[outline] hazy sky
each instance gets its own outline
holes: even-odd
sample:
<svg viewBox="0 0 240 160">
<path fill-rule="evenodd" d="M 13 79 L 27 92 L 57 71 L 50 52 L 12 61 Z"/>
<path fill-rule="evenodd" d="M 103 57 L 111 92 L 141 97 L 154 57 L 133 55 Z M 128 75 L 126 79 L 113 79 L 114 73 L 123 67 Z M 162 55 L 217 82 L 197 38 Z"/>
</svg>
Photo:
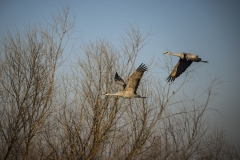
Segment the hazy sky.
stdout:
<svg viewBox="0 0 240 160">
<path fill-rule="evenodd" d="M 95 41 L 100 38 L 105 38 L 109 40 L 118 47 L 120 35 L 123 35 L 128 23 L 137 24 L 142 32 L 146 33 L 151 30 L 152 35 L 149 38 L 149 42 L 142 51 L 137 61 L 139 63 L 146 63 L 150 62 L 150 57 L 154 56 L 160 59 L 164 58 L 162 54 L 167 49 L 173 52 L 189 52 L 197 54 L 204 60 L 208 60 L 210 64 L 205 64 L 198 70 L 199 76 L 193 84 L 203 88 L 209 81 L 209 75 L 218 75 L 222 81 L 226 81 L 219 87 L 219 95 L 210 103 L 209 107 L 218 109 L 223 115 L 215 113 L 213 117 L 227 132 L 229 136 L 240 143 L 240 72 L 238 71 L 240 68 L 239 62 L 240 58 L 240 1 L 238 0 L 174 0 L 121 0 L 117 1 L 109 0 L 77 0 L 69 1 L 71 9 L 71 14 L 76 16 L 76 23 L 75 30 L 79 31 L 74 36 L 78 37 L 87 42 L 90 40 Z M 48 19 L 51 12 L 56 13 L 56 9 L 60 7 L 60 3 L 65 4 L 65 0 L 41 0 L 36 1 L 32 0 L 0 0 L 0 35 L 4 34 L 8 28 L 18 27 L 21 31 L 29 24 L 33 24 L 39 21 L 44 23 L 44 18 Z M 176 62 L 179 60 L 176 56 Z M 166 73 L 163 78 L 167 76 Z"/>
</svg>

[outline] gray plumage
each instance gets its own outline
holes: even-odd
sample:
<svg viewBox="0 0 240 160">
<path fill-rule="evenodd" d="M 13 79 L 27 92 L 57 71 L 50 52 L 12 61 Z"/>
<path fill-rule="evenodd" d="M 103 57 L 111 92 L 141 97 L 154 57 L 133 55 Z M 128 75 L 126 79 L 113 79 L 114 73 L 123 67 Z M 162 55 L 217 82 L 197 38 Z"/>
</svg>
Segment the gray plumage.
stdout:
<svg viewBox="0 0 240 160">
<path fill-rule="evenodd" d="M 116 72 L 114 79 L 115 79 L 115 83 L 121 91 L 118 92 L 113 94 L 106 93 L 105 95 L 114 96 L 119 96 L 125 98 L 147 98 L 145 97 L 138 96 L 136 92 L 143 74 L 147 69 L 148 68 L 144 65 L 146 64 L 141 64 L 137 69 L 128 79 L 127 85 L 124 81 Z"/>
<path fill-rule="evenodd" d="M 178 56 L 180 58 L 179 61 L 174 68 L 171 73 L 167 78 L 166 80 L 169 82 L 173 82 L 175 79 L 176 78 L 180 76 L 192 63 L 193 62 L 201 62 L 208 63 L 208 61 L 202 61 L 201 58 L 197 57 L 199 56 L 194 54 L 181 52 L 177 54 L 173 54 L 170 52 L 165 52 L 167 53 L 163 53 L 165 54 L 173 56 Z"/>
<path fill-rule="evenodd" d="M 114 77 L 115 83 L 118 87 L 120 90 L 124 90 L 126 88 L 126 84 L 123 79 L 119 76 L 117 72 L 115 74 L 115 79 Z"/>
</svg>

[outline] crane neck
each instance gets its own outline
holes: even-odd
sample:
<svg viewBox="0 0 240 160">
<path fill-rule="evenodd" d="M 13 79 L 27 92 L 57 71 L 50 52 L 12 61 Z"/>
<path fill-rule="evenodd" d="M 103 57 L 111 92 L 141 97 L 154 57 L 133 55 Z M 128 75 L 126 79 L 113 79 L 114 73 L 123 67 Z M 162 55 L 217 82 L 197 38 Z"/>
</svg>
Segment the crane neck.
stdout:
<svg viewBox="0 0 240 160">
<path fill-rule="evenodd" d="M 120 96 L 119 92 L 115 93 L 111 93 L 113 94 L 109 93 L 105 95 L 112 96 Z"/>
<path fill-rule="evenodd" d="M 172 56 L 177 56 L 181 58 L 182 59 L 184 59 L 184 54 L 183 53 L 173 54 L 171 53 Z"/>
</svg>

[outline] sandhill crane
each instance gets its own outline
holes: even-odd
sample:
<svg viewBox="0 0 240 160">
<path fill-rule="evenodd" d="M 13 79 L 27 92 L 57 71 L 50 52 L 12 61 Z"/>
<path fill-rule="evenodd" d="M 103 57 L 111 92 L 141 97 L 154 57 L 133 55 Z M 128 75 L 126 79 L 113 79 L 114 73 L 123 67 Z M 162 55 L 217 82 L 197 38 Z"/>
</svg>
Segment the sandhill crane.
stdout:
<svg viewBox="0 0 240 160">
<path fill-rule="evenodd" d="M 166 80 L 169 82 L 171 82 L 175 80 L 175 78 L 179 77 L 180 75 L 181 74 L 190 66 L 192 62 L 201 62 L 208 63 L 208 61 L 202 61 L 201 58 L 198 57 L 198 55 L 193 55 L 195 54 L 181 52 L 177 54 L 172 54 L 172 52 L 167 52 L 162 54 L 165 54 L 173 56 L 177 56 L 180 57 L 179 61 L 176 65 L 171 73 L 167 78 Z"/>
<path fill-rule="evenodd" d="M 115 82 L 118 87 L 121 91 L 118 92 L 113 94 L 106 93 L 105 95 L 112 96 L 119 96 L 125 98 L 147 98 L 145 97 L 138 96 L 136 92 L 143 74 L 147 69 L 147 67 L 142 63 L 137 69 L 129 78 L 127 84 L 124 81 L 116 72 L 115 77 Z"/>
</svg>

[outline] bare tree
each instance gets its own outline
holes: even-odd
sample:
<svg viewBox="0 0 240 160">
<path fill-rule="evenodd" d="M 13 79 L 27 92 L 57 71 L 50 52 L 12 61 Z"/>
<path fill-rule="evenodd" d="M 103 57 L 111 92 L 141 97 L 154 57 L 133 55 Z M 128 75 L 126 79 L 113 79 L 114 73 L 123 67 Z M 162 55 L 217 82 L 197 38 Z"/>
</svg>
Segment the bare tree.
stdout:
<svg viewBox="0 0 240 160">
<path fill-rule="evenodd" d="M 65 61 L 63 53 L 75 22 L 69 19 L 69 9 L 66 7 L 57 14 L 52 16 L 52 20 L 47 22 L 47 26 L 30 27 L 21 33 L 17 31 L 13 34 L 9 33 L 1 39 L 0 84 L 0 145 L 1 159 L 108 159 L 210 159 L 217 159 L 221 158 L 230 159 L 239 158 L 236 148 L 228 142 L 223 132 L 218 130 L 211 131 L 210 124 L 205 117 L 209 104 L 217 94 L 217 88 L 220 83 L 218 78 L 211 79 L 208 86 L 202 90 L 200 95 L 194 90 L 190 93 L 184 90 L 194 76 L 196 68 L 189 70 L 182 75 L 183 81 L 179 83 L 168 83 L 155 74 L 153 70 L 161 71 L 169 73 L 173 67 L 172 58 L 167 56 L 163 61 L 150 60 L 148 65 L 149 69 L 143 77 L 137 93 L 148 97 L 144 99 L 125 99 L 117 97 L 104 97 L 104 92 L 116 92 L 117 88 L 114 83 L 113 77 L 116 71 L 125 79 L 131 75 L 138 65 L 136 61 L 141 50 L 147 43 L 150 32 L 143 35 L 137 26 L 129 24 L 124 34 L 120 39 L 121 44 L 119 49 L 106 39 L 102 39 L 82 45 L 82 50 L 77 52 L 76 61 L 70 61 L 70 67 L 66 67 L 67 72 L 55 72 Z"/>
<path fill-rule="evenodd" d="M 203 146 L 202 144 L 203 149 L 199 152 L 198 157 L 200 159 L 215 159 L 213 160 L 222 159 L 230 159 L 228 160 L 240 159 L 240 156 L 238 152 L 236 147 L 229 141 L 226 134 L 224 130 L 221 129 L 216 126 L 214 126 L 204 138 L 203 141 Z"/>
<path fill-rule="evenodd" d="M 46 120 L 53 112 L 53 103 L 52 99 L 54 92 L 55 77 L 56 71 L 59 66 L 59 60 L 62 56 L 65 43 L 65 38 L 75 23 L 69 21 L 68 15 L 69 13 L 69 8 L 64 8 L 63 13 L 59 13 L 59 15 L 52 16 L 52 23 L 46 26 L 36 27 L 29 27 L 25 32 L 21 33 L 17 31 L 13 33 L 8 32 L 6 36 L 2 38 L 1 45 L 0 80 L 1 95 L 0 99 L 1 105 L 0 113 L 1 117 L 0 125 L 1 145 L 1 159 L 16 159 L 14 158 L 26 159 L 30 158 L 30 153 L 34 150 L 33 139 L 39 134 L 40 134 Z"/>
<path fill-rule="evenodd" d="M 148 99 L 124 99 L 116 97 L 106 97 L 102 95 L 106 92 L 115 92 L 117 88 L 114 86 L 113 76 L 116 71 L 120 73 L 124 77 L 128 77 L 135 68 L 135 62 L 141 48 L 140 46 L 144 46 L 146 37 L 141 35 L 139 30 L 130 25 L 126 35 L 122 37 L 122 50 L 118 51 L 108 40 L 100 40 L 95 43 L 85 44 L 82 48 L 84 52 L 78 58 L 77 63 L 71 62 L 71 72 L 62 77 L 61 86 L 59 91 L 60 107 L 59 113 L 56 117 L 58 123 L 56 129 L 52 131 L 51 135 L 55 135 L 55 139 L 50 136 L 46 136 L 46 140 L 52 152 L 45 157 L 56 159 L 98 159 L 193 159 L 199 156 L 204 147 L 203 141 L 209 128 L 209 124 L 204 117 L 209 103 L 216 95 L 219 82 L 217 78 L 211 80 L 209 86 L 202 91 L 201 103 L 197 100 L 199 95 L 193 94 L 186 94 L 184 87 L 193 76 L 194 72 L 191 71 L 187 72 L 183 82 L 177 85 L 170 83 L 163 82 L 154 75 L 145 74 L 142 80 L 138 90 L 142 95 L 147 95 Z M 165 59 L 164 64 L 160 69 L 171 71 L 172 63 L 171 57 Z"/>
</svg>

